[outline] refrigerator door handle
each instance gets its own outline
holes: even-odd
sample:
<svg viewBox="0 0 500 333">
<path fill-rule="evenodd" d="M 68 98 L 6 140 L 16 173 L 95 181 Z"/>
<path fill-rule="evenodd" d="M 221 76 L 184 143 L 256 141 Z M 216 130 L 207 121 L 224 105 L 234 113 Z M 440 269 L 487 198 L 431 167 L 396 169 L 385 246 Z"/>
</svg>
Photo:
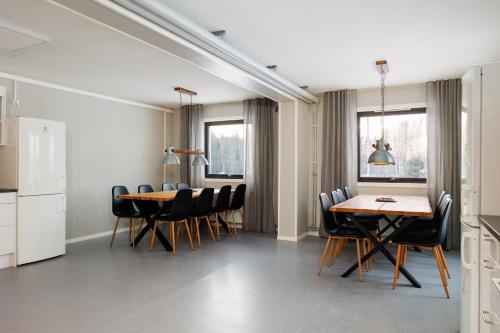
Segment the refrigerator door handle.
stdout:
<svg viewBox="0 0 500 333">
<path fill-rule="evenodd" d="M 472 268 L 472 263 L 468 262 L 466 262 L 465 257 L 465 240 L 468 239 L 472 239 L 472 233 L 468 232 L 464 232 L 462 233 L 461 244 L 461 256 L 462 266 L 466 269 L 471 270 Z"/>
<path fill-rule="evenodd" d="M 65 175 L 61 176 L 60 175 L 59 184 L 60 182 L 60 187 L 62 191 L 62 192 L 66 192 L 66 186 L 67 176 Z"/>
<path fill-rule="evenodd" d="M 60 208 L 61 212 L 65 212 L 67 211 L 66 202 L 66 196 L 62 196 L 61 199 L 60 204 Z"/>
</svg>

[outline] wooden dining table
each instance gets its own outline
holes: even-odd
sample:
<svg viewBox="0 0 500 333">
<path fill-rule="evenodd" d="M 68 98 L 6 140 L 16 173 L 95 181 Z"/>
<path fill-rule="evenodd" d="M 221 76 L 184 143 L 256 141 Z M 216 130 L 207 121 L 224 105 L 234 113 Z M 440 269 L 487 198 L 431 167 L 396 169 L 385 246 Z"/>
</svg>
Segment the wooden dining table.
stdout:
<svg viewBox="0 0 500 333">
<path fill-rule="evenodd" d="M 426 196 L 386 195 L 358 195 L 331 207 L 330 211 L 346 214 L 356 227 L 374 244 L 373 248 L 361 258 L 361 265 L 376 253 L 380 251 L 393 265 L 396 265 L 396 259 L 386 247 L 389 242 L 416 220 L 419 216 L 433 217 L 433 212 L 429 200 Z M 383 238 L 380 240 L 366 229 L 364 223 L 357 219 L 355 213 L 364 213 L 378 215 L 383 219 L 387 221 L 387 226 L 380 231 L 379 236 Z M 420 288 L 421 284 L 413 277 L 405 267 L 399 264 L 399 270 L 409 281 L 415 287 Z M 357 262 L 341 275 L 346 278 L 359 267 Z M 381 202 L 376 200 L 381 197 L 388 198 L 392 198 L 395 202 Z M 393 229 L 388 235 L 383 237 L 384 232 L 390 229 Z M 428 223 L 433 223 L 430 219 Z"/>
<path fill-rule="evenodd" d="M 135 245 L 138 244 L 149 230 L 154 230 L 154 221 L 153 216 L 162 212 L 165 205 L 174 200 L 177 193 L 177 189 L 172 191 L 152 192 L 119 195 L 118 198 L 125 200 L 132 200 L 140 212 L 146 223 L 145 227 L 139 232 L 134 241 Z M 169 242 L 158 227 L 155 232 L 155 235 L 160 242 L 164 247 L 166 251 L 170 252 L 174 250 Z M 192 198 L 195 199 L 201 194 L 202 188 L 194 188 L 193 191 Z M 225 230 L 229 233 L 229 228 L 226 222 L 219 215 L 219 221 Z M 158 202 L 160 207 L 159 209 L 153 209 L 153 205 L 147 204 L 153 202 Z M 220 189 L 214 189 L 214 195 L 218 195 Z"/>
</svg>

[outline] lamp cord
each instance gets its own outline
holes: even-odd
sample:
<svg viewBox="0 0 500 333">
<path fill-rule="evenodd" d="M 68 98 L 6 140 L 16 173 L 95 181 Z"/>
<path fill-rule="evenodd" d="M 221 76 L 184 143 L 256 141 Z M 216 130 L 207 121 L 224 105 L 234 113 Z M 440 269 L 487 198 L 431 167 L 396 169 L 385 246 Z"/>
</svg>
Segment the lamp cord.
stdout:
<svg viewBox="0 0 500 333">
<path fill-rule="evenodd" d="M 384 125 L 385 105 L 385 74 L 382 70 L 381 77 L 381 119 L 382 133 L 381 138 L 384 139 Z"/>
</svg>

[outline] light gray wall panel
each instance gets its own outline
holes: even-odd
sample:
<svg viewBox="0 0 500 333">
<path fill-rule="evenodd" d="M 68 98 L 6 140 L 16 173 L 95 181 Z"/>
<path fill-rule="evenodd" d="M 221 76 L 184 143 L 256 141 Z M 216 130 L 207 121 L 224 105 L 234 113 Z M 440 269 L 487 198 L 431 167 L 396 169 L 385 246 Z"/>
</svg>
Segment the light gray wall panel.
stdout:
<svg viewBox="0 0 500 333">
<path fill-rule="evenodd" d="M 42 118 L 65 122 L 67 127 L 67 171 L 68 177 L 67 210 L 67 239 L 90 235 L 111 230 L 115 221 L 111 211 L 111 186 L 116 185 L 126 185 L 131 192 L 136 192 L 139 184 L 151 184 L 157 189 L 163 181 L 163 168 L 160 162 L 163 155 L 164 114 L 160 111 L 156 111 L 87 96 L 19 82 L 18 91 L 19 107 L 12 106 L 13 90 L 13 81 L 0 78 L 0 85 L 6 86 L 8 94 L 8 115 Z M 167 122 L 172 118 L 167 114 Z"/>
</svg>

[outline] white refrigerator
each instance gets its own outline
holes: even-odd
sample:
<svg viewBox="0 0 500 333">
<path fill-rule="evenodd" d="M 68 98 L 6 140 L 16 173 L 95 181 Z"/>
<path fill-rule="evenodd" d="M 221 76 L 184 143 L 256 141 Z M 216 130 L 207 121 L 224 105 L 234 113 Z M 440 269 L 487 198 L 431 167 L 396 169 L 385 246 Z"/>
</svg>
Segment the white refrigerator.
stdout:
<svg viewBox="0 0 500 333">
<path fill-rule="evenodd" d="M 500 85 L 500 63 L 492 63 L 474 67 L 467 71 L 462 78 L 462 120 L 461 143 L 462 148 L 461 175 L 461 320 L 461 333 L 475 333 L 480 332 L 480 231 L 479 215 L 500 215 L 500 157 L 499 153 L 500 133 L 500 98 L 497 90 Z"/>
<path fill-rule="evenodd" d="M 0 187 L 17 188 L 17 229 L 16 260 L 18 265 L 34 262 L 65 254 L 66 185 L 66 126 L 63 122 L 31 118 L 17 117 L 8 119 L 7 136 L 7 145 L 0 148 Z"/>
</svg>

